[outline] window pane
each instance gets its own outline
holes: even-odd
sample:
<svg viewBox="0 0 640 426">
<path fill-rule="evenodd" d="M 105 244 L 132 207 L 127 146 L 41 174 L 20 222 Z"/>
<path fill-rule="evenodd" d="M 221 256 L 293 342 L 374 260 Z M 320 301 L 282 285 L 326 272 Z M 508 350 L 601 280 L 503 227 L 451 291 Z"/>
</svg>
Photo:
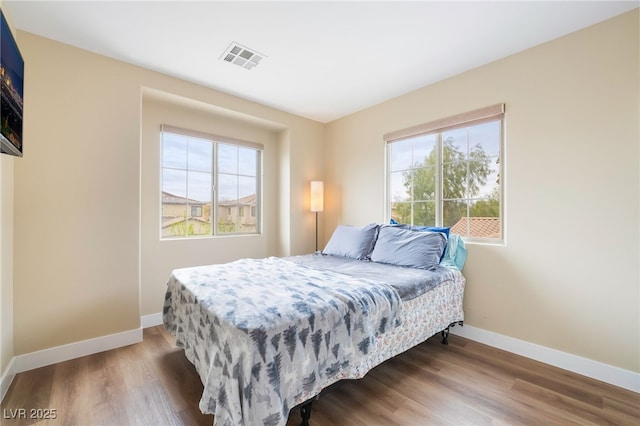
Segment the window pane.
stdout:
<svg viewBox="0 0 640 426">
<path fill-rule="evenodd" d="M 467 196 L 467 169 L 468 163 L 465 161 L 443 164 L 443 199 L 466 198 Z"/>
<path fill-rule="evenodd" d="M 431 200 L 435 200 L 436 196 L 436 167 L 428 167 L 414 170 L 413 175 L 413 195 L 415 201 Z"/>
<path fill-rule="evenodd" d="M 169 133 L 162 133 L 162 167 L 166 167 L 184 169 L 186 168 L 187 160 L 187 138 L 183 136 Z"/>
<path fill-rule="evenodd" d="M 436 161 L 435 155 L 436 135 L 422 135 L 411 139 L 414 141 L 413 150 L 413 158 L 412 165 L 415 167 L 419 167 L 429 165 L 435 165 Z"/>
<path fill-rule="evenodd" d="M 437 137 L 436 135 L 424 135 L 389 144 L 390 168 L 391 172 L 405 170 L 414 167 L 419 167 L 427 165 L 435 165 L 435 148 Z"/>
<path fill-rule="evenodd" d="M 436 222 L 435 221 L 435 213 L 436 211 L 435 202 L 416 202 L 414 204 L 413 215 L 414 213 L 413 222 L 410 224 L 421 226 L 434 226 Z"/>
<path fill-rule="evenodd" d="M 495 218 L 499 218 L 500 214 L 500 204 L 499 197 L 489 197 L 472 201 L 470 207 L 470 216 L 472 217 Z"/>
<path fill-rule="evenodd" d="M 238 175 L 218 174 L 218 225 L 217 229 L 219 233 L 233 233 L 238 232 L 238 219 L 239 215 L 238 206 L 238 201 L 239 197 L 238 190 Z"/>
<path fill-rule="evenodd" d="M 393 202 L 391 205 L 391 218 L 395 220 L 399 223 L 411 223 L 411 203 L 407 202 Z"/>
<path fill-rule="evenodd" d="M 188 174 L 188 184 L 187 197 L 190 201 L 194 200 L 201 203 L 206 203 L 211 201 L 212 174 L 208 173 L 189 171 Z"/>
<path fill-rule="evenodd" d="M 395 172 L 391 173 L 390 178 L 390 193 L 392 202 L 406 201 L 410 200 L 411 196 L 411 180 L 411 171 L 404 171 L 402 172 Z"/>
<path fill-rule="evenodd" d="M 466 236 L 466 227 L 462 220 L 468 216 L 467 211 L 467 202 L 463 200 L 445 200 L 443 203 L 443 226 L 452 227 L 451 232 L 461 234 L 459 235 Z"/>
<path fill-rule="evenodd" d="M 162 191 L 170 194 L 176 196 L 182 197 L 186 197 L 187 189 L 187 173 L 183 170 L 163 169 L 162 174 Z"/>
<path fill-rule="evenodd" d="M 187 236 L 206 236 L 211 235 L 211 225 L 209 221 L 205 221 L 200 217 L 189 217 L 187 223 Z"/>
<path fill-rule="evenodd" d="M 218 146 L 218 171 L 221 173 L 227 173 L 238 174 L 238 148 L 237 146 L 219 143 Z"/>
<path fill-rule="evenodd" d="M 253 206 L 249 205 L 245 205 L 242 210 L 243 214 L 241 221 L 240 228 L 240 232 L 256 232 L 256 219 L 255 215 L 251 215 L 251 213 Z"/>
<path fill-rule="evenodd" d="M 491 156 L 498 156 L 500 152 L 500 139 L 501 121 L 492 121 L 494 122 L 483 123 L 469 128 L 469 144 L 472 148 L 477 145 L 481 146 L 486 155 Z"/>
<path fill-rule="evenodd" d="M 231 208 L 225 209 L 229 214 L 224 216 L 220 215 L 218 216 L 217 232 L 218 234 L 233 233 L 238 233 L 237 218 L 237 205 Z"/>
<path fill-rule="evenodd" d="M 249 176 L 257 176 L 257 152 L 255 149 L 240 147 L 238 151 L 239 162 L 238 165 L 238 170 L 239 174 Z"/>
<path fill-rule="evenodd" d="M 188 181 L 187 202 L 189 206 L 188 210 L 190 214 L 188 218 L 187 227 L 186 231 L 188 236 L 194 236 L 211 235 L 210 213 L 211 203 L 211 173 L 188 171 Z M 205 211 L 208 213 L 206 216 Z"/>
<path fill-rule="evenodd" d="M 244 198 L 256 195 L 257 191 L 256 192 L 257 186 L 257 179 L 254 177 L 238 176 L 238 188 L 239 198 Z"/>
<path fill-rule="evenodd" d="M 474 197 L 478 195 L 481 187 L 483 187 L 487 182 L 488 176 L 492 173 L 491 160 L 484 152 L 481 146 L 477 145 L 472 148 L 470 155 L 470 160 L 468 164 L 468 197 Z"/>
<path fill-rule="evenodd" d="M 162 231 L 161 233 L 163 237 L 181 237 L 186 235 L 186 211 L 187 207 L 186 200 L 186 188 L 187 176 L 186 171 L 180 171 L 169 169 L 163 169 L 162 192 Z"/>
<path fill-rule="evenodd" d="M 500 169 L 496 158 L 491 158 L 486 168 L 486 175 L 482 182 L 477 182 L 477 189 L 469 195 L 473 198 L 495 197 L 500 198 L 499 187 L 499 173 Z"/>
<path fill-rule="evenodd" d="M 239 232 L 257 232 L 256 223 L 256 217 L 251 215 L 251 208 L 256 206 L 257 202 L 257 179 L 254 177 L 249 177 L 241 176 L 238 178 L 239 190 L 239 196 L 240 194 L 239 203 L 240 213 Z"/>
<path fill-rule="evenodd" d="M 464 159 L 467 157 L 468 148 L 467 135 L 467 128 L 460 128 L 458 129 L 450 130 L 442 133 L 443 147 L 443 162 L 454 161 Z"/>
<path fill-rule="evenodd" d="M 218 174 L 218 190 L 217 197 L 219 204 L 225 202 L 228 204 L 230 202 L 236 202 L 239 197 L 238 194 L 238 176 L 234 175 L 224 174 Z"/>
<path fill-rule="evenodd" d="M 196 171 L 211 172 L 212 170 L 212 153 L 213 145 L 211 141 L 197 138 L 190 138 L 188 142 L 188 169 Z"/>
<path fill-rule="evenodd" d="M 413 165 L 412 147 L 413 141 L 410 139 L 392 143 L 388 145 L 389 151 L 390 169 L 392 172 L 409 169 Z"/>
<path fill-rule="evenodd" d="M 472 214 L 468 221 L 469 231 L 468 237 L 487 238 L 501 238 L 501 231 L 500 217 L 484 216 L 487 211 L 477 210 L 480 215 L 476 216 L 473 212 L 473 208 L 471 208 Z M 498 213 L 499 212 L 499 208 L 497 200 L 493 200 L 493 205 Z M 491 206 L 491 200 L 487 200 L 490 208 Z"/>
</svg>

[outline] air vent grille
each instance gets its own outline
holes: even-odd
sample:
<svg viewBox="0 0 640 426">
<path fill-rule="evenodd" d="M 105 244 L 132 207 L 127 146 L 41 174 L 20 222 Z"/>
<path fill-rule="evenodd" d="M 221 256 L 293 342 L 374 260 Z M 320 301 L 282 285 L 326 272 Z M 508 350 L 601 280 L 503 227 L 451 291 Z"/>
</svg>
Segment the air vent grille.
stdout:
<svg viewBox="0 0 640 426">
<path fill-rule="evenodd" d="M 246 69 L 252 69 L 258 65 L 265 56 L 264 55 L 237 43 L 233 42 L 223 53 L 219 58 L 225 61 L 237 65 Z"/>
</svg>

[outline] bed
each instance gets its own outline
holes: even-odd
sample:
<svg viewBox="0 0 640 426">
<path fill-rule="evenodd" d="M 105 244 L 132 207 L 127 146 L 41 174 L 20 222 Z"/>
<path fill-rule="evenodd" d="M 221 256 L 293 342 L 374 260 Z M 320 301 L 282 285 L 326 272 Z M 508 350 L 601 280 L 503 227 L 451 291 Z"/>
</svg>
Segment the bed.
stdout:
<svg viewBox="0 0 640 426">
<path fill-rule="evenodd" d="M 462 323 L 464 316 L 462 306 L 465 280 L 452 253 L 464 250 L 461 240 L 438 231 L 372 224 L 364 227 L 339 226 L 322 252 L 285 258 L 243 259 L 230 263 L 173 270 L 168 282 L 163 311 L 163 322 L 196 370 L 205 386 L 199 406 L 203 413 L 214 414 L 214 426 L 261 425 L 284 426 L 292 408 L 301 407 L 302 424 L 308 424 L 312 401 L 325 389 L 342 380 L 362 378 L 372 368 L 441 332 L 448 333 L 449 326 Z"/>
</svg>

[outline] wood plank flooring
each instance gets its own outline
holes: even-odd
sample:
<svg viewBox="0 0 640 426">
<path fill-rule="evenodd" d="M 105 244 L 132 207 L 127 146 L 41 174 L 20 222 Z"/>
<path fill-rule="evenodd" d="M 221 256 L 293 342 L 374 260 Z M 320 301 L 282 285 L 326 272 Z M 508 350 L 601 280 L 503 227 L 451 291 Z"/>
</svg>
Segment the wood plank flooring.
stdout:
<svg viewBox="0 0 640 426">
<path fill-rule="evenodd" d="M 314 403 L 311 418 L 311 426 L 348 425 L 581 425 L 640 425 L 640 394 L 628 391 L 456 336 L 450 335 L 450 345 L 441 345 L 437 336 L 377 367 L 360 380 L 341 383 Z M 30 425 L 212 425 L 214 416 L 201 414 L 197 406 L 203 387 L 195 370 L 162 326 L 145 329 L 142 343 L 97 354 L 18 374 L 3 401 L 0 422 L 3 426 Z M 287 426 L 300 425 L 299 411 L 295 410 L 289 416 Z M 45 410 L 55 410 L 55 419 L 42 419 L 46 414 L 53 415 Z"/>
</svg>

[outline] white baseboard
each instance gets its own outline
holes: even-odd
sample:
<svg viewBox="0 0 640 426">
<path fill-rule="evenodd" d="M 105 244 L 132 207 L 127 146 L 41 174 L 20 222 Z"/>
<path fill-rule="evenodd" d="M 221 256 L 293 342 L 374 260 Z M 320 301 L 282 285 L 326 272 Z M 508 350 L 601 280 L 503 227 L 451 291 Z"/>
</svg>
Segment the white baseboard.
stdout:
<svg viewBox="0 0 640 426">
<path fill-rule="evenodd" d="M 12 357 L 7 367 L 0 377 L 0 402 L 3 400 L 16 374 L 15 369 L 15 357 Z"/>
<path fill-rule="evenodd" d="M 123 332 L 59 346 L 21 355 L 15 356 L 15 367 L 14 372 L 18 373 L 69 360 L 141 342 L 143 338 L 142 329 L 140 328 Z"/>
<path fill-rule="evenodd" d="M 0 377 L 0 402 L 4 398 L 16 374 L 22 372 L 65 361 L 141 342 L 142 338 L 142 329 L 163 324 L 162 312 L 149 315 L 141 316 L 141 328 L 124 332 L 68 344 L 22 355 L 14 356 L 5 370 Z"/>
<path fill-rule="evenodd" d="M 449 331 L 453 334 L 532 359 L 620 387 L 629 390 L 640 393 L 640 373 L 634 372 L 578 356 L 528 342 L 464 324 L 464 327 L 454 327 Z"/>
<path fill-rule="evenodd" d="M 141 325 L 142 329 L 164 324 L 163 323 L 162 312 L 157 313 L 148 315 L 145 315 L 141 317 Z"/>
</svg>

